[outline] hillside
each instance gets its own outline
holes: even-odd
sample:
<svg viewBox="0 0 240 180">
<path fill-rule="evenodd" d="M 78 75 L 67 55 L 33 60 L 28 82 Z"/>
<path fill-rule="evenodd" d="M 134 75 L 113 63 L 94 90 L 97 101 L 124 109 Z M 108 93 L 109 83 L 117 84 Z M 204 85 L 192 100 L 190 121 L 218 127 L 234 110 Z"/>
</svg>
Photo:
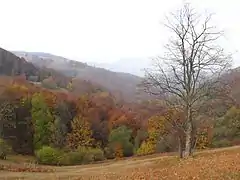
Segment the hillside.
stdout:
<svg viewBox="0 0 240 180">
<path fill-rule="evenodd" d="M 15 54 L 20 57 L 24 57 L 28 61 L 34 64 L 39 67 L 45 67 L 53 69 L 58 71 L 64 74 L 69 77 L 75 77 L 84 80 L 92 82 L 93 84 L 97 84 L 104 87 L 113 93 L 122 98 L 126 100 L 131 101 L 140 100 L 150 98 L 147 94 L 143 92 L 138 92 L 137 85 L 141 82 L 142 78 L 131 74 L 111 71 L 101 68 L 93 67 L 81 62 L 67 59 L 66 58 L 53 55 L 46 53 L 33 52 L 29 52 L 15 51 Z"/>
<path fill-rule="evenodd" d="M 233 69 L 223 76 L 223 80 L 229 85 L 231 91 L 231 95 L 234 100 L 237 104 L 240 104 L 240 67 L 238 67 Z"/>
<path fill-rule="evenodd" d="M 26 57 L 19 57 L 12 53 L 4 49 L 0 48 L 0 86 L 1 90 L 14 80 L 18 76 L 24 75 L 24 77 L 27 80 L 35 83 L 35 85 L 47 86 L 51 85 L 55 89 L 66 89 L 71 82 L 73 87 L 72 93 L 79 95 L 84 93 L 95 92 L 100 90 L 104 90 L 109 91 L 102 86 L 95 84 L 89 81 L 78 78 L 74 78 L 68 76 L 61 72 L 50 67 L 46 67 L 45 65 L 40 66 L 40 65 L 33 61 L 25 60 Z M 43 61 L 36 61 L 40 63 Z M 45 87 L 49 89 L 51 87 Z M 37 59 L 36 57 L 32 59 Z M 47 62 L 47 60 L 43 62 Z"/>
<path fill-rule="evenodd" d="M 20 58 L 16 56 L 12 53 L 1 48 L 0 49 L 0 75 L 5 75 L 9 76 L 16 75 L 20 75 L 24 73 L 27 77 L 27 78 L 30 76 L 37 76 L 39 73 L 39 69 L 34 66 L 31 62 L 27 62 L 24 58 Z"/>
<path fill-rule="evenodd" d="M 20 51 L 12 53 L 0 48 L 0 74 L 9 76 L 14 74 L 15 75 L 26 74 L 26 78 L 32 80 L 31 78 L 34 77 L 35 81 L 42 81 L 47 78 L 52 77 L 59 88 L 66 88 L 69 83 L 73 80 L 75 89 L 74 93 L 79 93 L 92 92 L 101 89 L 105 91 L 109 91 L 115 96 L 119 99 L 123 99 L 126 101 L 131 101 L 151 99 L 152 97 L 143 92 L 141 92 L 137 89 L 137 85 L 141 82 L 142 78 L 128 73 L 115 72 L 107 70 L 103 68 L 99 68 L 87 65 L 86 63 L 70 60 L 63 57 L 53 55 L 48 53 L 34 52 L 24 52 Z M 240 86 L 238 85 L 240 82 L 240 73 L 239 68 L 234 68 L 230 73 L 226 74 L 224 78 L 230 85 L 232 92 L 232 96 L 238 104 L 240 102 L 239 96 L 240 92 Z"/>
</svg>

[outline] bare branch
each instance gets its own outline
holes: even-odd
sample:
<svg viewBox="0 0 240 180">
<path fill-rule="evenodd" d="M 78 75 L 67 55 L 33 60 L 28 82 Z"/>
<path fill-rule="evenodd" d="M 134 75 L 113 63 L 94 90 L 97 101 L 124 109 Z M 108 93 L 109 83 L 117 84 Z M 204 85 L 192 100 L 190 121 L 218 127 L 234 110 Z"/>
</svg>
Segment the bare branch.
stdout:
<svg viewBox="0 0 240 180">
<path fill-rule="evenodd" d="M 166 19 L 165 27 L 172 32 L 172 36 L 165 48 L 166 51 L 164 56 L 156 58 L 152 68 L 146 70 L 145 79 L 142 85 L 150 94 L 161 96 L 159 97 L 164 98 L 168 105 L 172 107 L 181 107 L 186 116 L 185 124 L 189 128 L 185 130 L 189 138 L 192 130 L 193 116 L 198 108 L 208 100 L 217 99 L 217 97 L 222 91 L 221 87 L 225 87 L 222 84 L 221 77 L 229 68 L 232 60 L 231 55 L 227 55 L 217 42 L 219 38 L 223 35 L 223 32 L 216 29 L 216 27 L 211 25 L 212 14 L 208 15 L 204 18 L 201 14 L 196 13 L 194 9 L 191 8 L 189 4 L 185 4 L 177 13 L 171 13 Z M 173 122 L 175 127 L 180 128 Z"/>
</svg>

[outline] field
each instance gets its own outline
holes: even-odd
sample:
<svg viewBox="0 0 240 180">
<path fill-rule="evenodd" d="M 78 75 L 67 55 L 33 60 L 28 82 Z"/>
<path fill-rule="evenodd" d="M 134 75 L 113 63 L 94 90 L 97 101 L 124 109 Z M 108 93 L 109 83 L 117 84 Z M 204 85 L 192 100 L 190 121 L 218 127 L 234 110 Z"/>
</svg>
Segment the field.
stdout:
<svg viewBox="0 0 240 180">
<path fill-rule="evenodd" d="M 58 167 L 44 166 L 33 166 L 29 169 L 39 168 L 45 170 L 50 170 L 54 172 L 13 172 L 7 169 L 0 171 L 0 179 L 5 179 L 9 180 L 18 179 L 31 180 L 36 179 L 40 180 L 45 179 L 51 180 L 60 179 L 68 179 L 79 180 L 83 179 L 102 180 L 108 179 L 112 180 L 121 179 L 129 179 L 163 180 L 216 180 L 240 180 L 240 146 L 235 147 L 204 151 L 196 153 L 194 157 L 186 160 L 180 160 L 176 157 L 172 155 L 155 155 L 136 158 L 131 158 L 123 160 L 105 162 L 100 164 L 85 165 L 79 166 Z M 0 161 L 0 164 L 19 167 L 27 167 L 20 158 L 13 158 L 7 161 Z"/>
</svg>

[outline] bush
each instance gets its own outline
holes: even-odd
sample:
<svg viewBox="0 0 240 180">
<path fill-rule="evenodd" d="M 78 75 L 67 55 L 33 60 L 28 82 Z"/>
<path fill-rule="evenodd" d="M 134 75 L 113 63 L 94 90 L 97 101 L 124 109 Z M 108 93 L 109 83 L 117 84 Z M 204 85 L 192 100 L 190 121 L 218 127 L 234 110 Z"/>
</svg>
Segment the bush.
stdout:
<svg viewBox="0 0 240 180">
<path fill-rule="evenodd" d="M 141 145 L 139 149 L 137 151 L 137 155 L 141 156 L 142 155 L 147 155 L 155 153 L 155 150 L 156 148 L 153 143 L 152 143 L 148 141 L 146 142 L 144 141 Z"/>
<path fill-rule="evenodd" d="M 95 149 L 91 149 L 90 151 L 91 155 L 92 153 L 94 157 L 94 161 L 103 161 L 105 159 L 104 154 L 104 153 L 101 149 L 97 148 L 93 148 Z"/>
<path fill-rule="evenodd" d="M 57 149 L 45 146 L 46 147 L 44 147 L 36 152 L 37 161 L 41 164 L 52 165 L 75 165 L 86 164 L 90 163 L 94 161 L 101 161 L 105 159 L 103 151 L 100 149 L 95 148 L 94 150 L 93 148 L 79 147 L 76 151 L 66 152 L 60 151 Z"/>
<path fill-rule="evenodd" d="M 218 148 L 231 146 L 233 144 L 227 139 L 221 139 L 223 140 L 218 140 L 213 142 L 211 146 L 214 148 Z"/>
<path fill-rule="evenodd" d="M 133 155 L 134 153 L 134 145 L 133 144 L 129 142 L 130 143 L 126 143 L 123 148 L 123 154 L 125 157 L 129 157 Z"/>
<path fill-rule="evenodd" d="M 63 152 L 62 152 L 59 150 L 51 147 L 45 146 L 43 147 L 39 150 L 36 152 L 36 156 L 38 163 L 48 165 L 59 165 L 61 157 L 63 156 Z"/>
<path fill-rule="evenodd" d="M 124 156 L 123 151 L 123 146 L 122 148 L 121 144 L 116 144 L 114 148 L 114 152 L 115 158 L 122 158 Z"/>
<path fill-rule="evenodd" d="M 109 144 L 112 149 L 114 149 L 115 153 L 116 155 L 116 151 L 115 149 L 117 149 L 118 151 L 117 153 L 120 158 L 121 154 L 119 151 L 119 148 L 120 145 L 122 150 L 123 156 L 129 156 L 133 155 L 134 149 L 133 145 L 130 141 L 132 132 L 133 131 L 125 126 L 121 126 L 113 130 L 112 131 L 109 136 Z"/>
<path fill-rule="evenodd" d="M 63 166 L 64 165 L 75 165 L 82 164 L 83 158 L 83 154 L 77 151 L 73 151 L 75 152 L 70 152 L 66 154 L 66 157 L 62 159 Z"/>
<path fill-rule="evenodd" d="M 75 165 L 82 164 L 86 164 L 90 163 L 94 161 L 101 161 L 105 159 L 103 151 L 100 149 L 94 148 L 78 147 L 79 148 L 75 151 L 67 153 L 67 157 L 63 158 L 62 161 L 64 164 L 65 165 L 70 165 L 68 164 Z"/>
<path fill-rule="evenodd" d="M 113 149 L 109 147 L 105 147 L 104 150 L 104 154 L 107 159 L 114 159 L 115 157 L 114 150 Z"/>
<path fill-rule="evenodd" d="M 91 152 L 91 149 L 86 147 L 80 147 L 82 146 L 78 147 L 77 151 L 80 155 L 82 158 L 80 162 L 78 163 L 83 164 L 89 163 L 94 161 L 94 156 Z"/>
<path fill-rule="evenodd" d="M 69 153 L 63 153 L 62 156 L 59 157 L 59 161 L 58 165 L 64 165 L 62 166 L 67 165 L 72 165 Z"/>
<path fill-rule="evenodd" d="M 1 159 L 5 160 L 8 153 L 9 154 L 11 151 L 11 147 L 2 139 L 0 139 L 0 159 Z"/>
</svg>

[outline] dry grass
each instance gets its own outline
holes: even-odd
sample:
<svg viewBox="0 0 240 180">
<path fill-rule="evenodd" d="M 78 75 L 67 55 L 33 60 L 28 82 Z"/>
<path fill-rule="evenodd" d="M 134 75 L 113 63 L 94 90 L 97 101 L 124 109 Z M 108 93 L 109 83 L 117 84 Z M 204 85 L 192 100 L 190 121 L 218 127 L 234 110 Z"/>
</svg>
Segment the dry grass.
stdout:
<svg viewBox="0 0 240 180">
<path fill-rule="evenodd" d="M 102 180 L 108 179 L 112 180 L 123 179 L 137 179 L 155 180 L 153 179 L 162 180 L 194 180 L 240 180 L 240 147 L 234 147 L 230 148 L 220 149 L 215 150 L 205 151 L 196 154 L 194 158 L 184 160 L 180 160 L 173 156 L 160 156 L 156 155 L 147 157 L 135 158 L 130 159 L 104 163 L 100 164 L 79 166 L 59 167 L 47 167 L 54 169 L 55 173 L 34 173 L 26 172 L 22 173 L 18 172 L 12 172 L 4 171 L 0 172 L 0 179 L 25 179 L 29 180 L 36 179 L 68 179 L 79 180 L 83 179 Z"/>
</svg>

